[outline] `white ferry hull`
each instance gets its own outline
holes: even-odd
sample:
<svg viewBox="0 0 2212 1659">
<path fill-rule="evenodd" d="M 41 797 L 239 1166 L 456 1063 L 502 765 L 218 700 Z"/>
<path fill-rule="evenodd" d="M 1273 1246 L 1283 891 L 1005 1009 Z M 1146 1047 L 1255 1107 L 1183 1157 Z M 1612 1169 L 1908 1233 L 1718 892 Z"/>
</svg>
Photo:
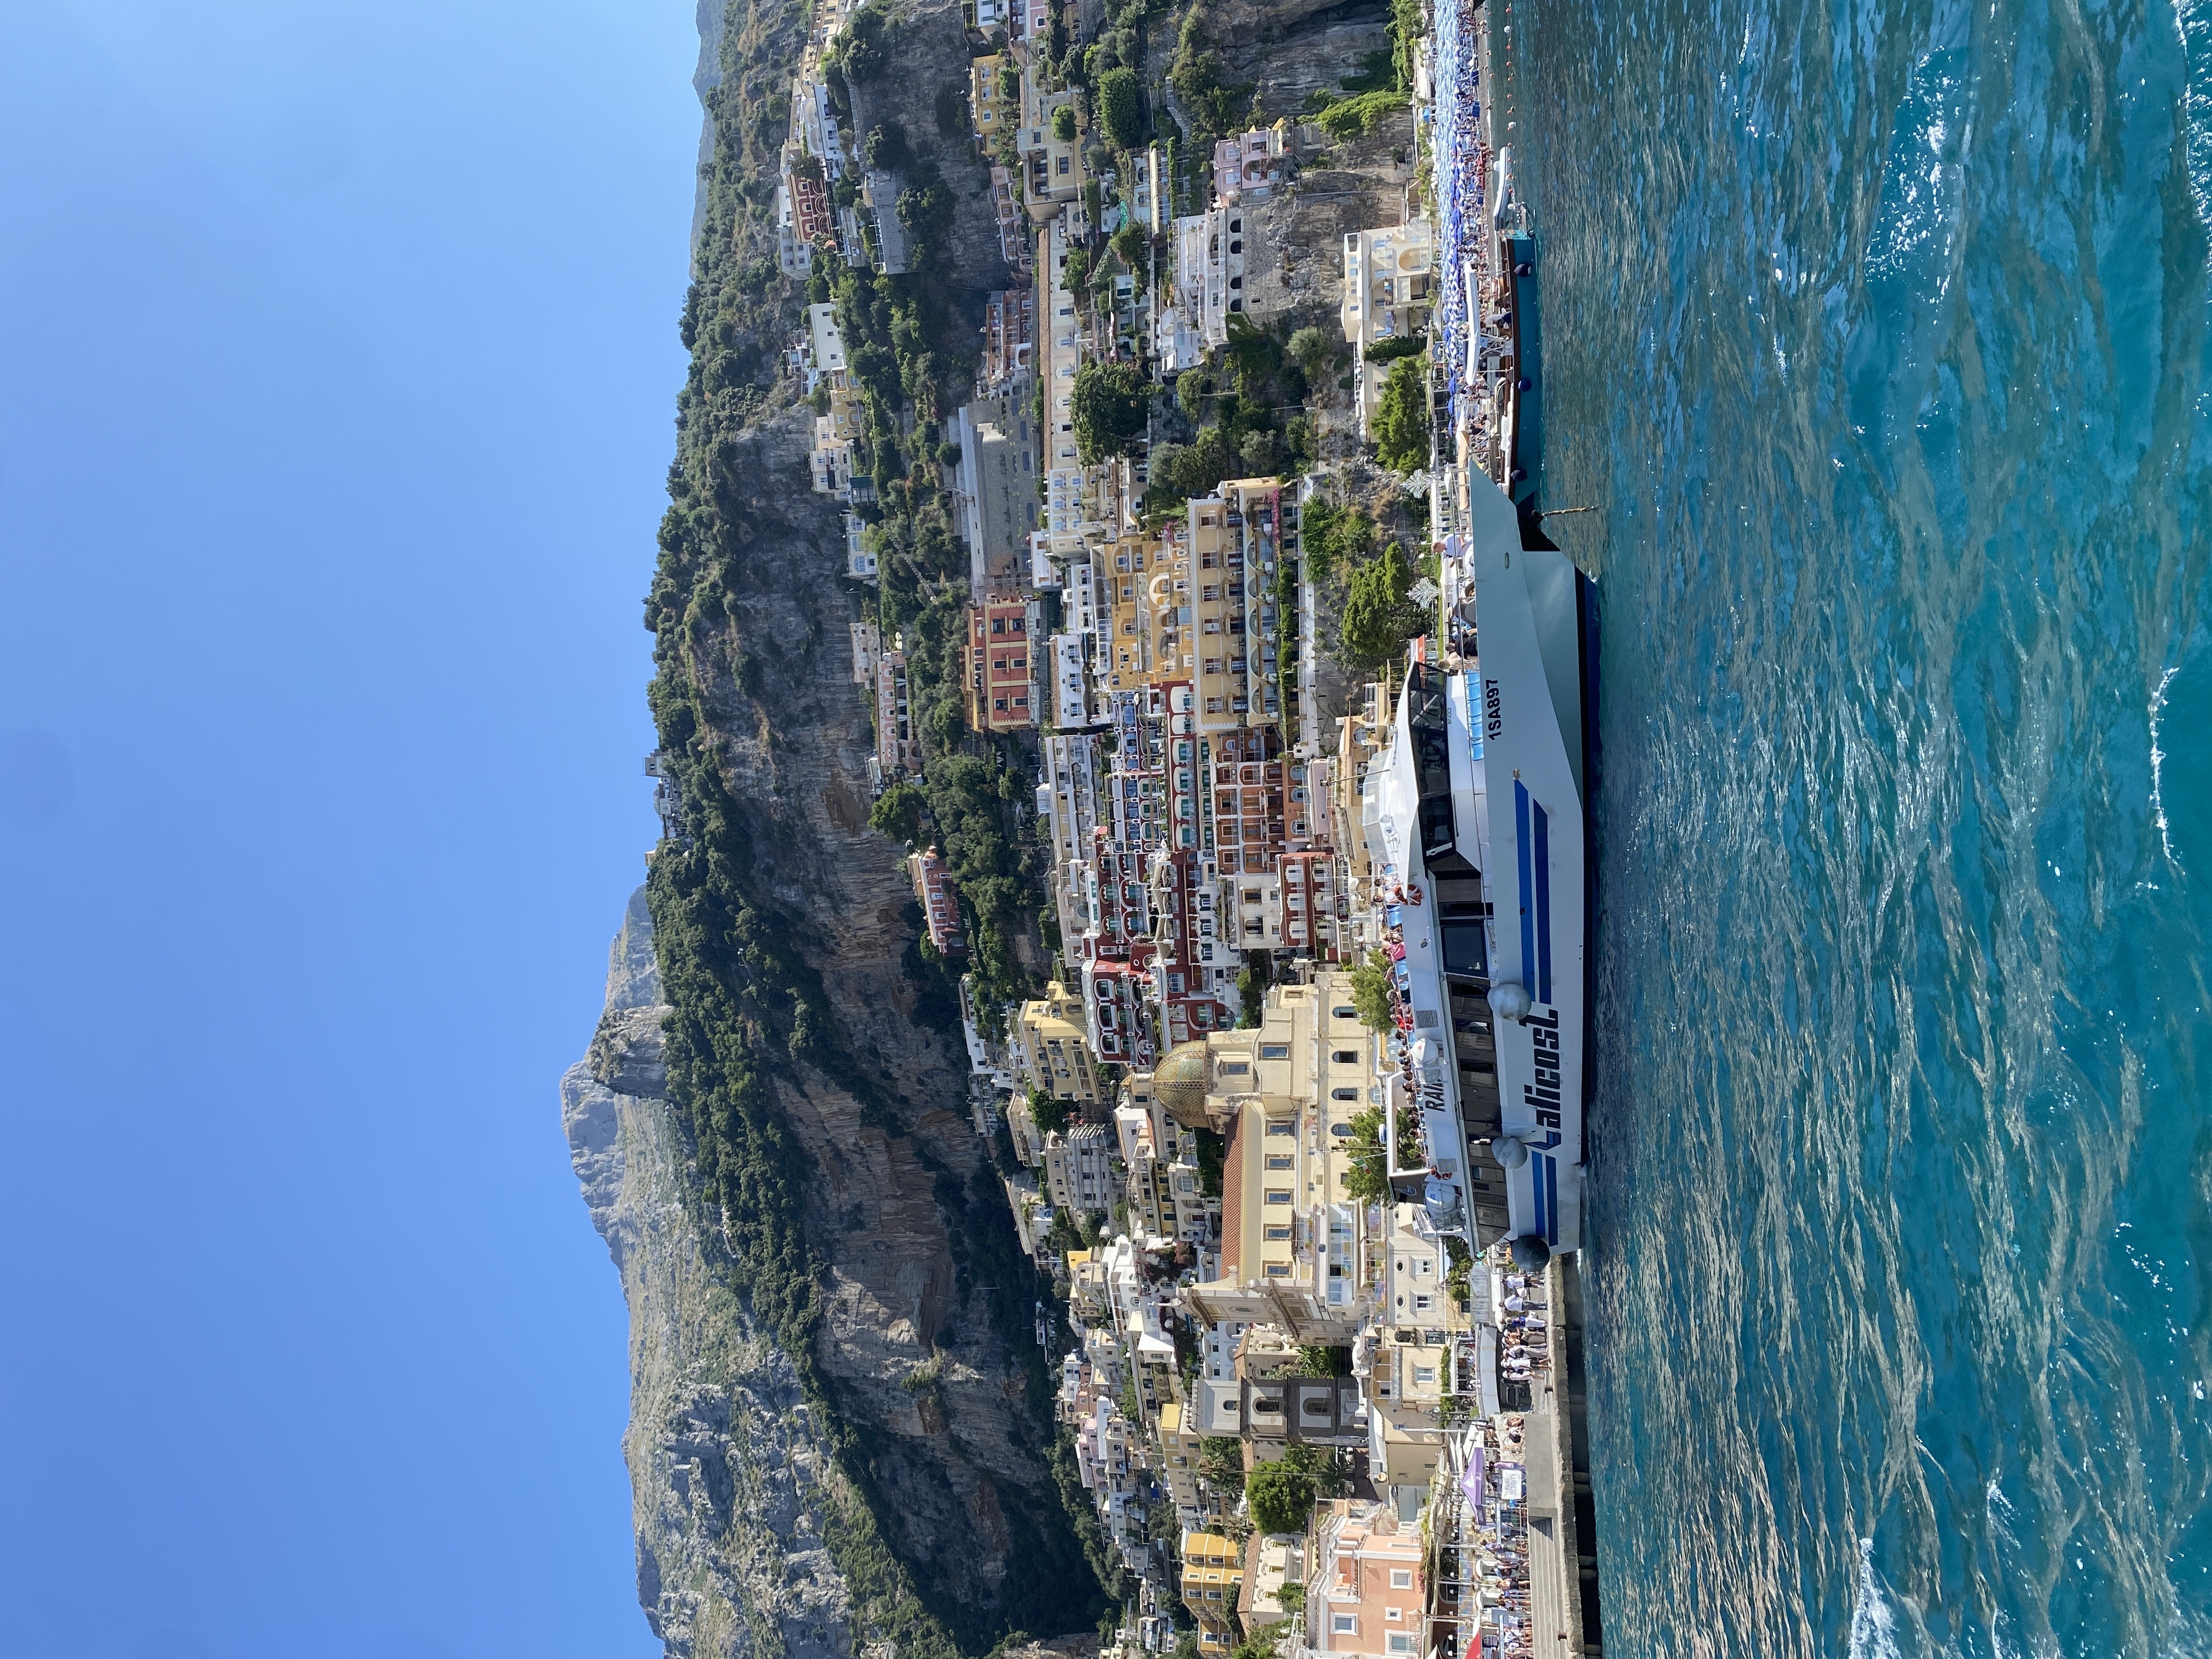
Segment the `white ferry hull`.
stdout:
<svg viewBox="0 0 2212 1659">
<path fill-rule="evenodd" d="M 1474 582 L 1479 662 L 1469 692 L 1488 791 L 1485 884 L 1490 896 L 1490 990 L 1502 1133 L 1490 1151 L 1504 1177 L 1512 1236 L 1524 1257 L 1575 1251 L 1583 1243 L 1589 1018 L 1589 948 L 1592 906 L 1586 787 L 1593 597 L 1588 582 L 1563 553 L 1522 548 L 1517 513 L 1504 495 L 1480 476 L 1471 479 L 1470 531 L 1464 556 Z"/>
</svg>

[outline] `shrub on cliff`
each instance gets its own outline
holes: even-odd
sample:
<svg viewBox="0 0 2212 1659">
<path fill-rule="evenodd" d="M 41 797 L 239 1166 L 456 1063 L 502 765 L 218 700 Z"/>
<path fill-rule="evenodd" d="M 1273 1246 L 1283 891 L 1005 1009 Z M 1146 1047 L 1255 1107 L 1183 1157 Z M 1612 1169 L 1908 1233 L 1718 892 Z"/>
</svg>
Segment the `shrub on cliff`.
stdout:
<svg viewBox="0 0 2212 1659">
<path fill-rule="evenodd" d="M 1340 140 L 1370 134 L 1391 115 L 1408 108 L 1409 100 L 1402 92 L 1380 90 L 1367 92 L 1335 102 L 1320 112 L 1315 119 L 1331 137 Z"/>
<path fill-rule="evenodd" d="M 1151 394 L 1150 384 L 1133 364 L 1120 362 L 1085 363 L 1075 376 L 1070 410 L 1080 460 L 1086 465 L 1129 453 L 1146 433 Z"/>
<path fill-rule="evenodd" d="M 1422 630 L 1425 614 L 1407 598 L 1413 577 L 1400 549 L 1394 544 L 1385 547 L 1381 556 L 1354 571 L 1341 614 L 1340 637 L 1346 653 L 1355 663 L 1369 666 L 1378 665 L 1396 657 L 1407 640 Z"/>
<path fill-rule="evenodd" d="M 1143 141 L 1143 123 L 1139 84 L 1133 69 L 1119 67 L 1107 70 L 1097 81 L 1096 102 L 1101 134 L 1111 147 L 1125 152 L 1135 149 Z"/>
<path fill-rule="evenodd" d="M 1425 361 L 1418 357 L 1404 357 L 1393 363 L 1382 384 L 1370 422 L 1379 462 L 1388 469 L 1409 473 L 1427 465 L 1431 451 Z"/>
<path fill-rule="evenodd" d="M 897 29 L 888 9 L 878 0 L 871 0 L 853 12 L 843 32 L 830 46 L 831 63 L 851 82 L 865 82 L 880 76 L 890 67 Z"/>
<path fill-rule="evenodd" d="M 1376 540 L 1376 523 L 1356 507 L 1341 507 L 1316 497 L 1302 508 L 1301 525 L 1302 546 L 1310 580 L 1326 583 L 1339 568 L 1358 564 L 1372 552 Z"/>
<path fill-rule="evenodd" d="M 910 782 L 901 781 L 886 789 L 871 808 L 869 819 L 871 829 L 896 842 L 915 842 L 921 839 L 921 816 L 927 804 L 921 791 Z"/>
</svg>

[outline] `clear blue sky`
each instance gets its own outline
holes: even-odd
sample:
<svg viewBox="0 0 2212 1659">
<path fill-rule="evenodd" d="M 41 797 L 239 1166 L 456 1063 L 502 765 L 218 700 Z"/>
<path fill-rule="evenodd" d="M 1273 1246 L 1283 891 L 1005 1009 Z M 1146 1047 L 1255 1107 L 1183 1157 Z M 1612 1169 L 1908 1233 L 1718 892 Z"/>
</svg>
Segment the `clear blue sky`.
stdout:
<svg viewBox="0 0 2212 1659">
<path fill-rule="evenodd" d="M 635 1603 L 629 1488 L 618 1452 L 629 1379 L 618 1280 L 579 1199 L 559 1127 L 556 1081 L 593 1029 L 609 939 L 651 838 L 641 611 L 670 457 L 698 112 L 691 0 L 0 0 L 0 1097 L 6 1139 L 0 1249 L 0 1652 L 13 1659 L 404 1659 L 645 1656 L 657 1650 Z"/>
</svg>

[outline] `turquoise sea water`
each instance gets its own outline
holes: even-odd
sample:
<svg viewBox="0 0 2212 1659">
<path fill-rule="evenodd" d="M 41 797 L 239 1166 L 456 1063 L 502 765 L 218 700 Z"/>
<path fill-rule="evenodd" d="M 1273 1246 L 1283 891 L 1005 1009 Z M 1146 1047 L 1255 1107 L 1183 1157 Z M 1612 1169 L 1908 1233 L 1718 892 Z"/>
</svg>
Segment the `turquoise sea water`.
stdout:
<svg viewBox="0 0 2212 1659">
<path fill-rule="evenodd" d="M 1612 1655 L 2212 1654 L 2212 1030 L 2205 1015 L 2212 917 L 2212 8 L 2075 3 L 1492 3 L 1519 37 L 1498 84 L 1544 251 L 1548 505 L 1601 507 L 1553 530 L 1601 578 L 1606 611 L 1597 1239 L 1587 1262 L 1607 1650 Z"/>
</svg>

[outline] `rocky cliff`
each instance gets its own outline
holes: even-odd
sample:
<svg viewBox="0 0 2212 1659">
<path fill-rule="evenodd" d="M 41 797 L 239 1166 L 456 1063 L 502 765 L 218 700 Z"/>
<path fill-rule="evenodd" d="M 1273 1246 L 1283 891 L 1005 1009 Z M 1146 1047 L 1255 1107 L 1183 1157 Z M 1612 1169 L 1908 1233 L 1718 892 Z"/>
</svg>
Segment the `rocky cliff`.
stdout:
<svg viewBox="0 0 2212 1659">
<path fill-rule="evenodd" d="M 617 940 L 606 1012 L 586 1058 L 563 1082 L 564 1107 L 579 1180 L 621 1272 L 632 1318 L 633 1419 L 625 1444 L 635 1488 L 641 1598 L 672 1655 L 945 1659 L 988 1650 L 1009 1632 L 1081 1630 L 1102 1612 L 1096 1524 L 1054 1439 L 1049 1382 L 1030 1333 L 1042 1286 L 1017 1246 L 995 1167 L 964 1112 L 965 1063 L 951 981 L 921 956 L 901 848 L 867 829 L 870 715 L 850 678 L 847 623 L 857 615 L 838 511 L 808 487 L 805 409 L 775 369 L 800 297 L 775 278 L 769 218 L 777 127 L 770 109 L 796 65 L 805 12 L 767 0 L 730 0 L 712 15 L 719 74 L 700 77 L 710 134 L 684 337 L 694 351 L 647 624 L 656 635 L 653 700 L 673 828 Z M 964 74 L 965 38 L 950 0 L 902 10 L 901 73 L 853 94 L 856 118 L 900 120 L 924 170 L 934 158 L 959 199 L 949 251 L 963 294 L 1004 279 L 975 171 L 936 122 L 943 93 Z M 966 308 L 940 288 L 939 313 Z"/>
<path fill-rule="evenodd" d="M 823 1547 L 827 1510 L 845 1501 L 830 1443 L 805 1401 L 792 1359 L 766 1338 L 714 1268 L 687 1190 L 690 1158 L 667 1099 L 660 991 L 644 889 L 634 893 L 611 955 L 605 1012 L 588 1054 L 562 1079 L 564 1125 L 585 1199 L 620 1273 L 631 1318 L 632 1416 L 623 1448 L 634 1485 L 640 1600 L 671 1656 L 787 1655 L 792 1659 L 842 1659 L 853 1651 L 849 1589 Z"/>
</svg>

